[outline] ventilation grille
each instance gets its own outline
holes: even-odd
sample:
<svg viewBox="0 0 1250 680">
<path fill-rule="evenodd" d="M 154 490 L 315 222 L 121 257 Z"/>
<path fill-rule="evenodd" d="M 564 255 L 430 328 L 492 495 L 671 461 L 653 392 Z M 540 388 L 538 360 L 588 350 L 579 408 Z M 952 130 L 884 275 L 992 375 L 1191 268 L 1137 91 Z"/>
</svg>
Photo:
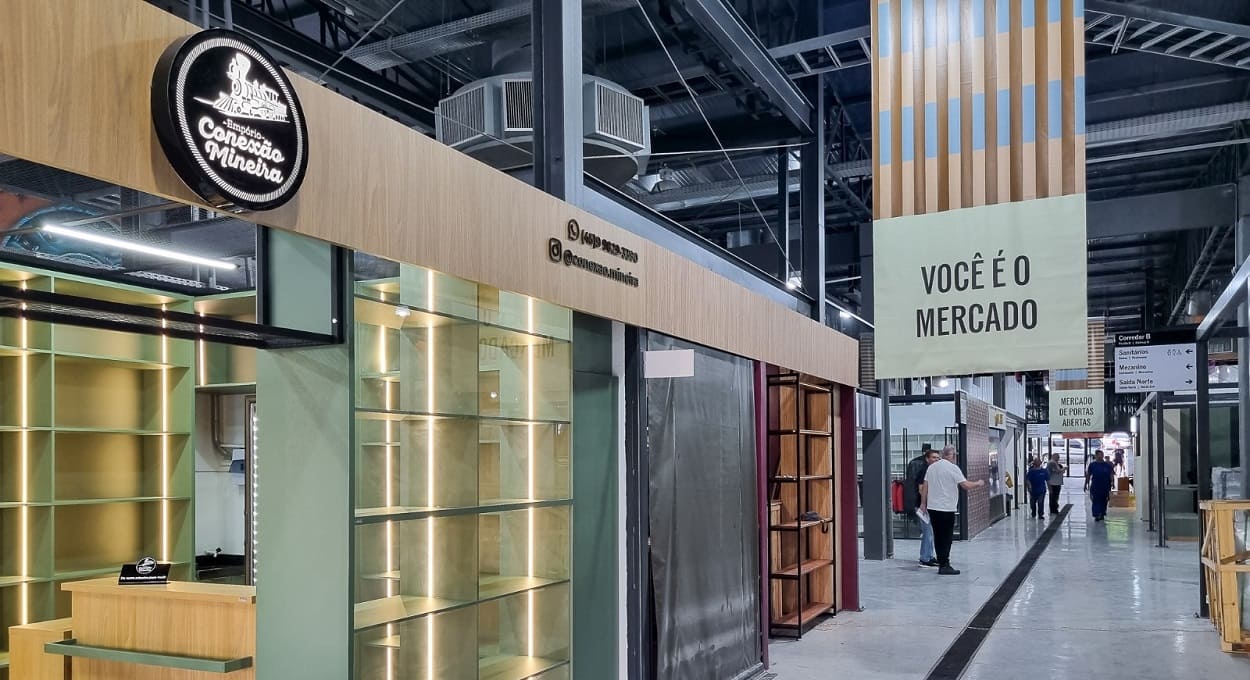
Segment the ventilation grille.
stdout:
<svg viewBox="0 0 1250 680">
<path fill-rule="evenodd" d="M 486 85 L 484 85 L 457 93 L 441 101 L 438 108 L 437 126 L 437 136 L 441 142 L 450 146 L 456 146 L 483 136 L 486 130 L 487 119 L 486 112 Z"/>
<path fill-rule="evenodd" d="M 642 148 L 647 147 L 646 114 L 644 101 L 627 93 L 612 89 L 597 81 L 594 88 L 595 98 L 595 133 Z"/>
<path fill-rule="evenodd" d="M 873 394 L 877 393 L 875 370 L 875 350 L 874 335 L 870 333 L 862 333 L 859 340 L 860 389 Z"/>
<path fill-rule="evenodd" d="M 1088 321 L 1087 356 L 1087 367 L 1088 371 L 1086 389 L 1104 389 L 1106 331 L 1106 325 L 1103 320 Z"/>
<path fill-rule="evenodd" d="M 504 102 L 504 132 L 530 132 L 533 127 L 533 84 L 531 80 L 505 80 L 503 84 Z"/>
</svg>

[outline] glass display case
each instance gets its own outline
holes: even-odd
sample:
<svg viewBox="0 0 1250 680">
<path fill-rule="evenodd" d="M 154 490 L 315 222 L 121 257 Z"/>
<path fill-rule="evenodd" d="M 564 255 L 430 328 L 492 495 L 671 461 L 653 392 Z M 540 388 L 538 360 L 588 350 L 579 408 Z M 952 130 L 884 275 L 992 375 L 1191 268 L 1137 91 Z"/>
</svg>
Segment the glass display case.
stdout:
<svg viewBox="0 0 1250 680">
<path fill-rule="evenodd" d="M 480 286 L 414 266 L 391 265 L 387 275 L 357 282 L 355 302 L 356 386 L 355 479 L 354 676 L 357 680 L 425 679 L 452 680 L 506 680 L 567 678 L 570 655 L 571 476 L 570 472 L 571 312 L 535 299 Z"/>
</svg>

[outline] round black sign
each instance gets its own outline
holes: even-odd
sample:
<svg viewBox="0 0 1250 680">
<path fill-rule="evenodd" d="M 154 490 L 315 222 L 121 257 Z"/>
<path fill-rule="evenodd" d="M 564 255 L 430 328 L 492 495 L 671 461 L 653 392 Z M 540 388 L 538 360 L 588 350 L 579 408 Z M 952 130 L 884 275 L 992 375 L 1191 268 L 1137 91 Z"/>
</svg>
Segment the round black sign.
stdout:
<svg viewBox="0 0 1250 680">
<path fill-rule="evenodd" d="M 157 563 L 155 559 L 151 557 L 142 557 L 136 564 L 136 570 L 138 574 L 146 576 L 151 574 L 155 570 Z"/>
<path fill-rule="evenodd" d="M 288 78 L 256 43 L 231 31 L 215 29 L 193 34 L 170 45 L 158 61 L 152 81 L 152 114 L 159 142 L 177 173 L 190 188 L 216 208 L 274 209 L 292 198 L 302 182 L 307 163 L 307 130 L 302 109 Z"/>
</svg>

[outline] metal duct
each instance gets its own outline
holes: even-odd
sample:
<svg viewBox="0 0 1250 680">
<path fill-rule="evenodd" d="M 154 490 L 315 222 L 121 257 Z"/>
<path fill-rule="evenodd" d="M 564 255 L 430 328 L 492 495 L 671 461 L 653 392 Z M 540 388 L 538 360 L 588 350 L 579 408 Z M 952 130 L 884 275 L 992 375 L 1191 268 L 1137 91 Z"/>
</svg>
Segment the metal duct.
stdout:
<svg viewBox="0 0 1250 680">
<path fill-rule="evenodd" d="M 345 55 L 371 70 L 380 70 L 492 42 L 489 30 L 528 17 L 532 5 L 528 2 L 522 2 L 395 36 L 379 41 L 358 46 L 346 52 Z M 632 0 L 587 0 L 583 6 L 583 15 L 590 16 L 608 14 L 636 7 Z M 528 66 L 517 70 L 530 70 Z"/>
<path fill-rule="evenodd" d="M 1233 103 L 1178 111 L 1089 125 L 1086 134 L 1087 148 L 1154 137 L 1164 136 L 1196 130 L 1226 126 L 1238 121 L 1250 120 L 1250 102 Z"/>
</svg>

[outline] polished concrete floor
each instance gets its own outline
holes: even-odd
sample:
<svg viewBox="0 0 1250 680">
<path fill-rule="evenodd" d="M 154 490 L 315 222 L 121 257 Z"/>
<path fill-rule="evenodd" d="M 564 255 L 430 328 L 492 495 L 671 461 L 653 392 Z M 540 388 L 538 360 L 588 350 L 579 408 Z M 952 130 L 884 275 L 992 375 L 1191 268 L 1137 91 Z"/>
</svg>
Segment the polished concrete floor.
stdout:
<svg viewBox="0 0 1250 680">
<path fill-rule="evenodd" d="M 1079 480 L 1070 480 L 1062 501 L 1074 504 L 1071 513 L 993 628 L 963 677 L 970 680 L 1000 680 L 1004 678 L 1091 678 L 1099 680 L 1195 677 L 1214 680 L 1250 678 L 1250 657 L 1223 653 L 1210 621 L 1196 619 L 1199 572 L 1195 544 L 1175 544 L 1166 550 L 1155 547 L 1156 539 L 1131 510 L 1112 510 L 1104 524 L 1092 521 Z M 916 566 L 917 541 L 896 542 L 896 560 L 860 563 L 863 612 L 834 616 L 798 641 L 775 641 L 770 645 L 771 669 L 779 680 L 827 680 L 831 678 L 921 680 L 1040 534 L 1046 524 L 1018 511 L 970 542 L 956 542 L 951 561 L 964 572 L 958 577 L 938 577 L 935 570 Z"/>
</svg>

